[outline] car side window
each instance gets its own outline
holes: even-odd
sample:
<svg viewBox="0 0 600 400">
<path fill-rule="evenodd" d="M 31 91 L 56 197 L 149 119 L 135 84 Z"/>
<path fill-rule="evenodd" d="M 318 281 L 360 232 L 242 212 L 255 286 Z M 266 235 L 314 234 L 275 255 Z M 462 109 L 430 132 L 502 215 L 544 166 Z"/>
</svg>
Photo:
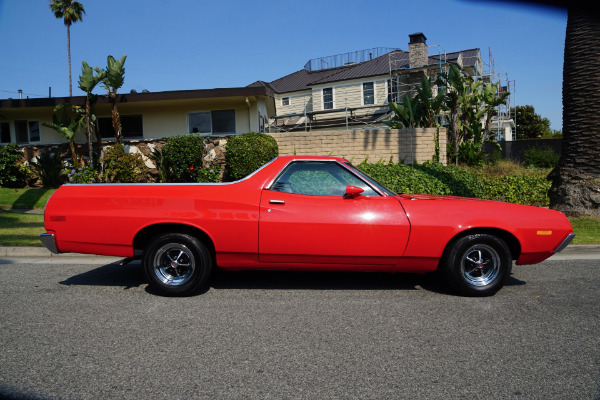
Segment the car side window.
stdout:
<svg viewBox="0 0 600 400">
<path fill-rule="evenodd" d="M 334 162 L 324 162 L 313 161 L 309 162 L 295 162 L 289 165 L 286 169 L 273 184 L 270 189 L 276 191 L 299 194 L 325 196 L 340 196 L 344 195 L 348 185 L 360 187 L 365 191 L 361 195 L 370 196 L 380 196 L 375 191 L 362 180 L 345 168 Z"/>
</svg>

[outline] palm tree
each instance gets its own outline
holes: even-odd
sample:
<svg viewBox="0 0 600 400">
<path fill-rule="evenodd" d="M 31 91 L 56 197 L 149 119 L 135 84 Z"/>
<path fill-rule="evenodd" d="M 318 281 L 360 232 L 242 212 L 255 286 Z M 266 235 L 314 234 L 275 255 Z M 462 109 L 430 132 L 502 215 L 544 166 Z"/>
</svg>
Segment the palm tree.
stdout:
<svg viewBox="0 0 600 400">
<path fill-rule="evenodd" d="M 600 60 L 600 15 L 584 7 L 569 7 L 568 12 L 563 73 L 563 145 L 559 164 L 549 176 L 553 182 L 549 195 L 551 208 L 557 209 L 569 215 L 581 215 L 600 216 L 600 89 L 600 71 L 598 67 Z"/>
<path fill-rule="evenodd" d="M 112 102 L 112 122 L 115 133 L 115 138 L 117 143 L 122 143 L 122 136 L 119 112 L 117 106 L 118 101 L 117 90 L 122 87 L 124 80 L 124 75 L 125 71 L 124 64 L 127 56 L 123 55 L 120 60 L 116 60 L 111 54 L 107 58 L 107 66 L 104 71 L 98 68 L 95 68 L 96 72 L 103 73 L 103 77 L 102 82 Z"/>
<path fill-rule="evenodd" d="M 63 18 L 64 25 L 67 27 L 67 37 L 68 57 L 69 79 L 69 96 L 72 97 L 71 61 L 70 40 L 70 26 L 76 22 L 82 20 L 82 15 L 86 13 L 82 5 L 82 4 L 77 1 L 71 0 L 51 0 L 49 5 L 56 18 Z"/>
<path fill-rule="evenodd" d="M 94 74 L 94 69 L 87 64 L 84 60 L 82 63 L 82 72 L 79 78 L 78 87 L 86 93 L 85 114 L 86 133 L 88 144 L 88 149 L 89 161 L 94 168 L 95 164 L 95 159 L 93 151 L 92 138 L 92 134 L 95 130 L 95 126 L 96 118 L 92 111 L 97 100 L 97 96 L 92 93 L 97 84 L 103 80 L 105 75 L 104 71 Z M 100 152 L 101 144 L 100 142 L 98 151 Z M 98 137 L 98 141 L 101 142 L 101 137 Z"/>
</svg>

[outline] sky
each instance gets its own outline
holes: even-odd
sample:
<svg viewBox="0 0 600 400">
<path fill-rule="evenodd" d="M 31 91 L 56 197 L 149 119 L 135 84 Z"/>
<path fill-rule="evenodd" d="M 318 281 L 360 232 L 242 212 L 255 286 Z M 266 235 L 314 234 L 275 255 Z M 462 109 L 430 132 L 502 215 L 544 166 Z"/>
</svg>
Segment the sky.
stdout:
<svg viewBox="0 0 600 400">
<path fill-rule="evenodd" d="M 258 80 L 271 81 L 301 69 L 309 59 L 378 47 L 408 49 L 409 34 L 423 32 L 432 53 L 438 54 L 440 47 L 447 52 L 479 48 L 486 64 L 493 55 L 495 71 L 516 84 L 513 105 L 533 105 L 537 113 L 550 120 L 552 130 L 562 130 L 562 71 L 567 11 L 495 1 L 471 0 L 380 0 L 375 3 L 363 0 L 267 0 L 263 1 L 129 0 L 80 0 L 86 11 L 83 20 L 71 25 L 71 44 L 73 95 L 83 95 L 77 84 L 83 60 L 92 66 L 105 67 L 108 54 L 118 58 L 127 54 L 124 84 L 120 91 L 141 90 L 158 91 L 242 87 Z M 68 96 L 67 32 L 62 20 L 56 19 L 48 7 L 48 0 L 0 0 L 0 37 L 4 38 L 0 58 L 0 99 L 17 98 L 19 89 L 29 98 L 48 97 L 50 88 L 53 97 Z M 102 93 L 100 86 L 95 92 Z"/>
</svg>

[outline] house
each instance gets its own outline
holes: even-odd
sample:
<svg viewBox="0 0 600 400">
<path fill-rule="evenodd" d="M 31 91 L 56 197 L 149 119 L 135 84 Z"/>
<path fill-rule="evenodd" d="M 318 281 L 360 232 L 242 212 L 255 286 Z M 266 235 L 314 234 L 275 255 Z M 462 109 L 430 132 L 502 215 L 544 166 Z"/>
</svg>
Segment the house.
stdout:
<svg viewBox="0 0 600 400">
<path fill-rule="evenodd" d="M 239 87 L 231 88 L 135 93 L 119 94 L 118 106 L 124 140 L 158 139 L 193 132 L 208 136 L 224 136 L 249 132 L 264 132 L 268 124 L 269 118 L 275 114 L 273 91 L 265 87 Z M 85 105 L 85 95 L 60 98 L 4 99 L 0 101 L 0 144 L 15 143 L 21 145 L 35 144 L 39 145 L 64 143 L 65 139 L 52 129 L 43 126 L 43 122 L 51 122 L 54 108 L 59 104 L 67 102 L 80 106 Z M 114 138 L 114 133 L 111 123 L 111 102 L 104 96 L 99 96 L 94 112 L 98 117 L 98 128 L 103 138 Z M 83 130 L 76 134 L 75 142 L 86 142 Z"/>
<path fill-rule="evenodd" d="M 304 131 L 348 129 L 383 126 L 382 121 L 390 118 L 388 102 L 400 102 L 405 93 L 413 97 L 416 93 L 415 89 L 426 75 L 435 81 L 438 75 L 448 69 L 450 64 L 456 64 L 467 74 L 476 79 L 490 80 L 486 73 L 479 48 L 447 53 L 439 46 L 428 47 L 424 33 L 409 34 L 408 51 L 388 48 L 376 48 L 308 60 L 303 69 L 270 82 L 256 81 L 249 87 L 264 87 L 274 91 L 276 114 L 271 119 L 271 130 L 277 132 Z"/>
</svg>

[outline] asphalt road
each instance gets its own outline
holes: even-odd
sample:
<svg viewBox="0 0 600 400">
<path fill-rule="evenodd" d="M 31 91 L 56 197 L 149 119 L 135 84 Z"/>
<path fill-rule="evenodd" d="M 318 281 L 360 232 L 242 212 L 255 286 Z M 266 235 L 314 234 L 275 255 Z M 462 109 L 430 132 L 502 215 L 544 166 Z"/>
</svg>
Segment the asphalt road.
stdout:
<svg viewBox="0 0 600 400">
<path fill-rule="evenodd" d="M 600 399 L 600 260 L 551 260 L 535 266 L 515 266 L 509 284 L 492 298 L 469 298 L 453 296 L 435 277 L 414 275 L 247 272 L 217 274 L 210 289 L 196 297 L 166 298 L 148 292 L 138 263 L 125 266 L 81 263 L 0 263 L 0 399 L 192 399 L 199 398 L 300 399 Z"/>
</svg>

